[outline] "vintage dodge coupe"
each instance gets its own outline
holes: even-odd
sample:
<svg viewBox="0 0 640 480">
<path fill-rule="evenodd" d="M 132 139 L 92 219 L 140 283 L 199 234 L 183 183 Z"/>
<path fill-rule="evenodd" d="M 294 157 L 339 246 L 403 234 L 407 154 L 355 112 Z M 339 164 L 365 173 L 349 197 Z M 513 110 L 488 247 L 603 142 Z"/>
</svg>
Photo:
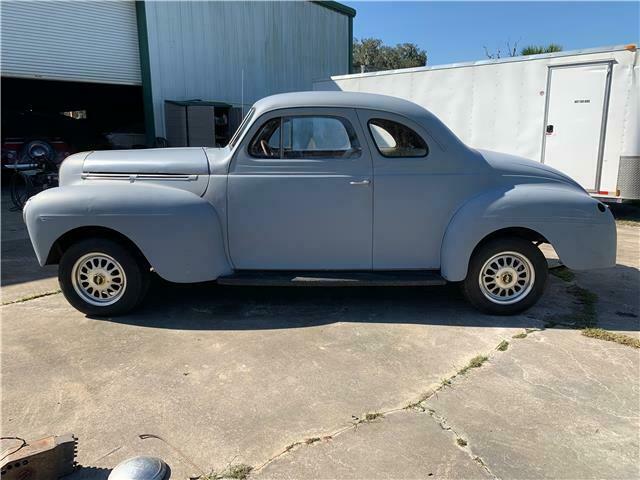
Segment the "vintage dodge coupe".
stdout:
<svg viewBox="0 0 640 480">
<path fill-rule="evenodd" d="M 302 92 L 270 96 L 254 104 L 225 148 L 181 148 L 84 152 L 67 157 L 60 169 L 60 187 L 44 191 L 29 200 L 23 213 L 39 264 L 59 264 L 59 281 L 64 295 L 75 308 L 89 315 L 109 316 L 127 312 L 143 300 L 151 271 L 171 282 L 198 282 L 215 280 L 224 285 L 435 285 L 459 281 L 471 304 L 490 314 L 515 314 L 533 305 L 543 293 L 549 267 L 537 245 L 550 242 L 566 267 L 578 270 L 614 266 L 617 233 L 611 212 L 567 176 L 540 163 L 508 155 L 468 148 L 432 113 L 408 101 L 380 95 L 339 92 Z"/>
</svg>

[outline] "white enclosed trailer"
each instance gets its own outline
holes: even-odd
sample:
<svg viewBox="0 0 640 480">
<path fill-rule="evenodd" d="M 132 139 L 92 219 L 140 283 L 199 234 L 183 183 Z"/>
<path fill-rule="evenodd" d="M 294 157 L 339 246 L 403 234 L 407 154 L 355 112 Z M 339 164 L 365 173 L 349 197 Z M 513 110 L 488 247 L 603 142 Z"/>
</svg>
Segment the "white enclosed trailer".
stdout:
<svg viewBox="0 0 640 480">
<path fill-rule="evenodd" d="M 439 117 L 467 144 L 473 147 L 515 154 L 545 163 L 568 174 L 594 195 L 613 202 L 628 199 L 640 199 L 640 68 L 635 45 L 628 45 L 465 63 L 337 76 L 314 82 L 314 89 L 372 92 L 405 98 L 423 106 Z"/>
</svg>

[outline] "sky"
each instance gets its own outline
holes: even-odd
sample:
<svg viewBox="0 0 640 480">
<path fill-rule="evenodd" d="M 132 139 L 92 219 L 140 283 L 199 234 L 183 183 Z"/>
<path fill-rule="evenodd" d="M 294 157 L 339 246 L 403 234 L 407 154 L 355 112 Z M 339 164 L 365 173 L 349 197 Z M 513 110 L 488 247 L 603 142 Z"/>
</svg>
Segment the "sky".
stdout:
<svg viewBox="0 0 640 480">
<path fill-rule="evenodd" d="M 380 38 L 387 44 L 394 45 L 398 43 L 412 42 L 427 51 L 428 65 L 433 65 L 486 59 L 484 45 L 492 53 L 498 48 L 505 52 L 507 40 L 512 44 L 517 41 L 519 48 L 526 45 L 556 43 L 569 50 L 634 43 L 640 44 L 640 2 L 400 2 L 342 1 L 347 5 L 356 9 L 353 31 L 355 38 Z"/>
</svg>

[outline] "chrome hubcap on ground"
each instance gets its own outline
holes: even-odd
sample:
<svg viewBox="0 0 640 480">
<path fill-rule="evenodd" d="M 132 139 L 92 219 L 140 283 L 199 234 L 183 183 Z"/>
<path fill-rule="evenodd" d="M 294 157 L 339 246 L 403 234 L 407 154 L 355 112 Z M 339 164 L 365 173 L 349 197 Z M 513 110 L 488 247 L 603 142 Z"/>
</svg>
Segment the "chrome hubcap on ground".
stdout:
<svg viewBox="0 0 640 480">
<path fill-rule="evenodd" d="M 493 256 L 485 262 L 480 272 L 479 283 L 482 292 L 486 298 L 495 303 L 505 305 L 516 303 L 528 295 L 532 288 L 535 280 L 535 273 L 531 262 L 524 256 L 516 252 L 502 252 Z"/>
<path fill-rule="evenodd" d="M 98 306 L 106 306 L 116 303 L 123 295 L 126 288 L 126 275 L 121 265 L 112 257 L 103 253 L 95 253 L 87 254 L 78 259 L 73 267 L 72 274 L 72 281 L 75 291 L 88 303 Z"/>
</svg>

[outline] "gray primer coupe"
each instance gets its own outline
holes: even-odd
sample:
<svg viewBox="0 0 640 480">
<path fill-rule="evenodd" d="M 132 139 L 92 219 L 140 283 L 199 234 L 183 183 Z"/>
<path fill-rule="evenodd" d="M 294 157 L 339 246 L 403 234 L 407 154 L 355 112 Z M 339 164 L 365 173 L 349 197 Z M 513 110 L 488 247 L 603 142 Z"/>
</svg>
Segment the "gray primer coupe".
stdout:
<svg viewBox="0 0 640 480">
<path fill-rule="evenodd" d="M 23 213 L 40 264 L 59 264 L 59 283 L 68 301 L 80 311 L 97 316 L 126 313 L 144 298 L 149 270 L 172 282 L 197 282 L 213 280 L 226 284 L 293 285 L 428 285 L 460 281 L 471 304 L 488 313 L 512 314 L 530 307 L 543 294 L 548 264 L 536 245 L 549 242 L 567 267 L 578 270 L 615 265 L 616 230 L 611 212 L 567 176 L 544 165 L 521 158 L 468 148 L 430 112 L 408 101 L 379 95 L 338 92 L 304 92 L 270 96 L 253 105 L 228 147 L 83 152 L 66 158 L 60 170 L 60 187 L 40 193 L 29 201 Z"/>
</svg>

